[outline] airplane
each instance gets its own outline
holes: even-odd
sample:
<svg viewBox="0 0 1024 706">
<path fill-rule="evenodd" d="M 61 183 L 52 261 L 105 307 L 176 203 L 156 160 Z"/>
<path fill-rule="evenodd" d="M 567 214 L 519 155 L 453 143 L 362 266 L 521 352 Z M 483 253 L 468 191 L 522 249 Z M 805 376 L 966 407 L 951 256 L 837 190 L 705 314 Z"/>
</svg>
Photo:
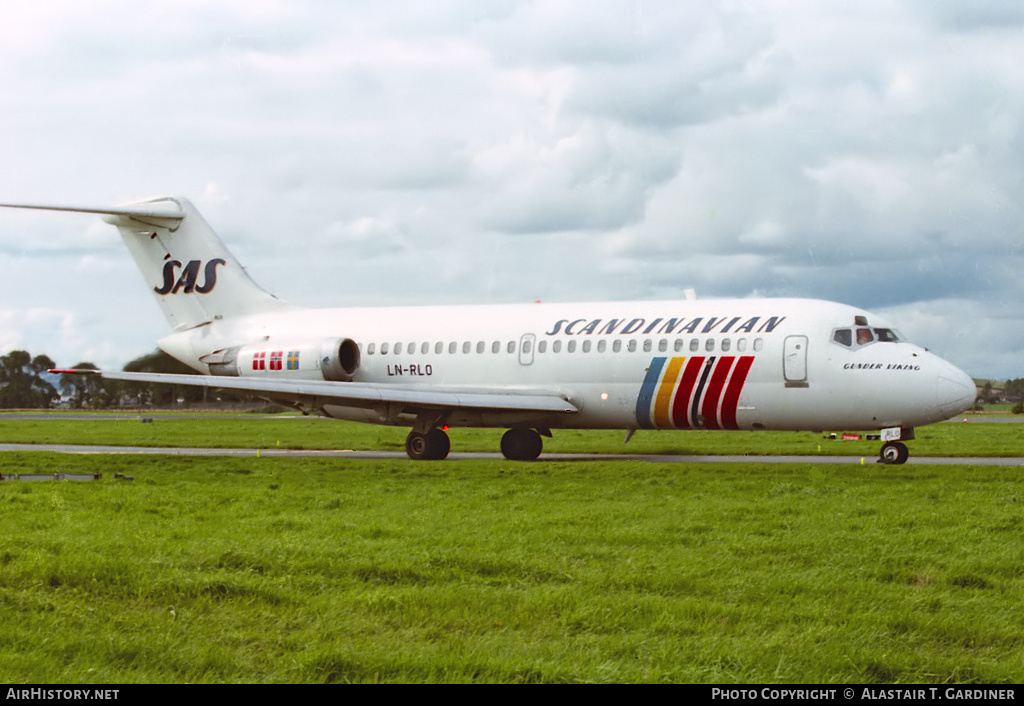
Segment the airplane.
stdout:
<svg viewBox="0 0 1024 706">
<path fill-rule="evenodd" d="M 96 214 L 117 228 L 173 332 L 159 341 L 158 347 L 203 375 L 185 375 L 89 371 L 112 380 L 195 385 L 246 392 L 318 415 L 375 424 L 411 427 L 405 447 L 411 459 L 440 460 L 449 455 L 451 427 L 507 428 L 499 446 L 506 459 L 535 460 L 553 429 L 625 429 L 627 442 L 637 430 L 878 430 L 883 443 L 878 461 L 890 464 L 906 463 L 915 428 L 957 416 L 975 402 L 974 380 L 953 365 L 905 339 L 884 318 L 852 306 L 813 299 L 763 298 L 601 303 L 565 303 L 313 309 L 286 303 L 258 287 L 187 198 L 166 196 L 109 208 L 7 204 L 1 206 Z"/>
</svg>

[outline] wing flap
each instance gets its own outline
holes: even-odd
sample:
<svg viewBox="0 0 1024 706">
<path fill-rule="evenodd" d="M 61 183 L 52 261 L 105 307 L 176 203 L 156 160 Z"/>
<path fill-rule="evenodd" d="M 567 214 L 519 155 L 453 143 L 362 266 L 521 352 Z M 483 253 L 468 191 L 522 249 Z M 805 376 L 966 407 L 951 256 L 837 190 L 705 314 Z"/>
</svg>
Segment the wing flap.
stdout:
<svg viewBox="0 0 1024 706">
<path fill-rule="evenodd" d="M 342 406 L 364 407 L 379 404 L 400 404 L 422 409 L 454 409 L 537 412 L 575 414 L 579 410 L 563 396 L 555 392 L 539 390 L 522 390 L 498 388 L 436 388 L 415 386 L 386 385 L 371 383 L 316 381 L 291 381 L 275 379 L 146 373 L 102 372 L 103 378 L 122 381 L 190 385 L 276 395 L 298 400 L 313 398 Z"/>
</svg>

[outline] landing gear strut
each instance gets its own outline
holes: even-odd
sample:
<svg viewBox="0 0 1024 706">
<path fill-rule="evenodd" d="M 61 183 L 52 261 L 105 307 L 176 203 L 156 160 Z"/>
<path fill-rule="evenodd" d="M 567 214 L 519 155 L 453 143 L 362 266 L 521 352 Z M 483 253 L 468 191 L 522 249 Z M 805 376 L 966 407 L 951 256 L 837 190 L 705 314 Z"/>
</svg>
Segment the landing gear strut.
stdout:
<svg viewBox="0 0 1024 706">
<path fill-rule="evenodd" d="M 519 427 L 510 430 L 503 435 L 501 442 L 501 451 L 508 460 L 534 460 L 541 454 L 543 443 L 540 434 L 534 429 L 523 427 Z"/>
<path fill-rule="evenodd" d="M 890 441 L 883 445 L 880 452 L 879 459 L 881 463 L 890 464 L 902 464 L 906 462 L 909 456 L 909 451 L 906 445 L 898 441 Z"/>
<path fill-rule="evenodd" d="M 446 433 L 440 429 L 434 428 L 424 434 L 414 431 L 410 432 L 406 440 L 406 453 L 412 460 L 441 460 L 447 457 L 450 450 L 450 440 Z"/>
</svg>

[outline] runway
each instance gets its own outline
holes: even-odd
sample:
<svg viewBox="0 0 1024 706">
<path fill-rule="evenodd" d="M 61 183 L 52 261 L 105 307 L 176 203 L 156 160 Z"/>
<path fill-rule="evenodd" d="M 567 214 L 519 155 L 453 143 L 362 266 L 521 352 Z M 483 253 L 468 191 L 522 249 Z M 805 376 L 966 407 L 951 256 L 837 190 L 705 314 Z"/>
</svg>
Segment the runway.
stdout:
<svg viewBox="0 0 1024 706">
<path fill-rule="evenodd" d="M 404 451 L 302 450 L 237 448 L 204 448 L 140 447 L 40 444 L 0 444 L 0 451 L 39 452 L 51 452 L 83 454 L 155 455 L 174 456 L 293 458 L 334 458 L 340 460 L 409 460 Z M 530 463 L 567 462 L 628 461 L 650 463 L 733 463 L 776 464 L 788 463 L 865 465 L 877 463 L 877 456 L 839 456 L 835 455 L 785 456 L 628 454 L 542 454 L 538 460 Z M 906 463 L 911 465 L 986 466 L 1024 466 L 1024 457 L 997 458 L 991 457 L 928 457 L 912 455 Z M 476 459 L 505 460 L 500 453 L 453 452 L 447 458 L 452 461 Z"/>
</svg>

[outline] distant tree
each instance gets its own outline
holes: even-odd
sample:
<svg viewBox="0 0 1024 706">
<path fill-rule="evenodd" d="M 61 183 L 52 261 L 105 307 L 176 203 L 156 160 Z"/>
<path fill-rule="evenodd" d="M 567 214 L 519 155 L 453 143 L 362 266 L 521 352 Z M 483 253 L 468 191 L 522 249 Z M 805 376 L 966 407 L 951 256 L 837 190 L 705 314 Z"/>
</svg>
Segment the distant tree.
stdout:
<svg viewBox="0 0 1024 706">
<path fill-rule="evenodd" d="M 981 403 L 990 404 L 996 402 L 996 396 L 993 391 L 993 386 L 991 381 L 986 381 L 978 397 L 978 401 Z"/>
<path fill-rule="evenodd" d="M 117 381 L 103 379 L 97 375 L 86 375 L 67 373 L 63 373 L 58 381 L 62 394 L 68 398 L 70 406 L 77 409 L 92 408 L 107 408 L 119 404 L 121 393 L 121 384 Z M 86 370 L 98 370 L 97 366 L 89 362 L 79 362 L 73 369 Z"/>
<path fill-rule="evenodd" d="M 126 383 L 123 387 L 124 392 L 138 400 L 140 404 L 152 404 L 160 406 L 176 405 L 178 398 L 191 402 L 200 402 L 205 400 L 205 388 L 188 386 L 151 383 Z M 160 350 L 151 353 L 135 358 L 124 366 L 124 372 L 141 372 L 197 375 L 197 371 Z"/>
<path fill-rule="evenodd" d="M 1024 401 L 1024 378 L 1007 380 L 1004 386 L 1004 396 L 1007 401 Z"/>
<path fill-rule="evenodd" d="M 34 358 L 26 351 L 13 351 L 7 355 L 0 357 L 0 408 L 49 408 L 60 399 L 60 395 L 50 382 L 43 377 L 47 370 L 54 368 L 55 364 L 48 356 L 39 355 Z"/>
</svg>

